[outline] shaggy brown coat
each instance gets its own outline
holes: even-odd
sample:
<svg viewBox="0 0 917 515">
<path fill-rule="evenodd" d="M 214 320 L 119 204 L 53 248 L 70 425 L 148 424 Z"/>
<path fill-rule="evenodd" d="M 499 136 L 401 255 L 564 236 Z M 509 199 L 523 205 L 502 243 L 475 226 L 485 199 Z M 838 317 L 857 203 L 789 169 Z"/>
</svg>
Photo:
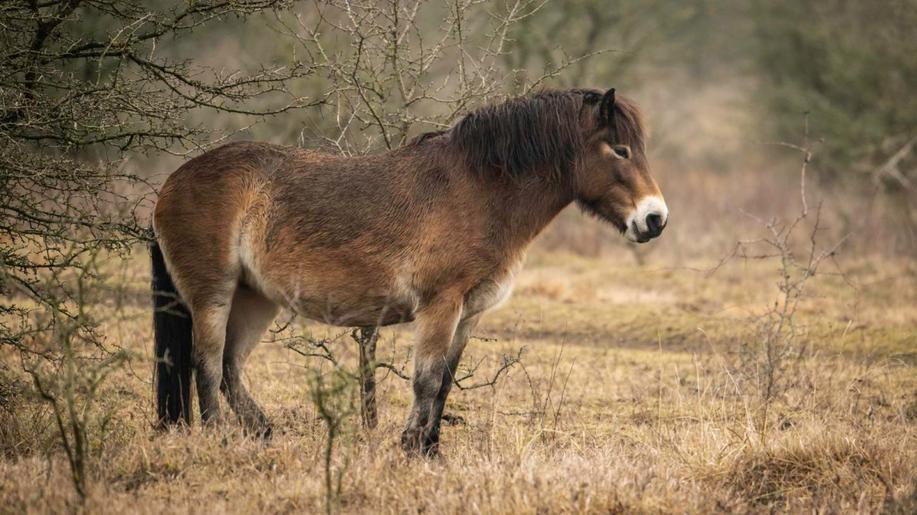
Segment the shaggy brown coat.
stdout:
<svg viewBox="0 0 917 515">
<path fill-rule="evenodd" d="M 153 218 L 158 247 L 153 250 L 160 260 L 158 289 L 174 289 L 192 320 L 193 346 L 165 330 L 168 319 L 156 321 L 172 341 L 158 341 L 160 416 L 166 422 L 188 417 L 188 371 L 176 370 L 175 361 L 191 352 L 203 420 L 219 418 L 219 387 L 247 427 L 266 434 L 271 429 L 265 415 L 245 390 L 240 374 L 245 359 L 281 306 L 310 319 L 342 326 L 377 326 L 417 320 L 414 384 L 415 401 L 402 440 L 405 449 L 432 452 L 438 446 L 440 418 L 461 353 L 481 314 L 506 299 L 529 242 L 565 207 L 573 201 L 640 240 L 658 235 L 666 219 L 631 220 L 642 198 L 662 197 L 647 168 L 643 127 L 636 106 L 607 92 L 573 90 L 544 92 L 472 111 L 449 131 L 427 134 L 394 151 L 363 157 L 343 157 L 263 143 L 231 143 L 190 160 L 164 182 Z"/>
</svg>

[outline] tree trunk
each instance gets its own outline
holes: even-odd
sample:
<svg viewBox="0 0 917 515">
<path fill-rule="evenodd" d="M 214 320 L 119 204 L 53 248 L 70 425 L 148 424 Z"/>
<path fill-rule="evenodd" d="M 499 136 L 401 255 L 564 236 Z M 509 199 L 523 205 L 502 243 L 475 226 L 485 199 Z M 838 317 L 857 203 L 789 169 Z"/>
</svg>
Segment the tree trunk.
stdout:
<svg viewBox="0 0 917 515">
<path fill-rule="evenodd" d="M 361 327 L 353 331 L 353 337 L 359 348 L 359 367 L 361 390 L 361 417 L 364 428 L 371 429 L 377 427 L 378 417 L 376 403 L 376 384 L 375 379 L 376 357 L 376 346 L 379 333 L 377 327 Z"/>
</svg>

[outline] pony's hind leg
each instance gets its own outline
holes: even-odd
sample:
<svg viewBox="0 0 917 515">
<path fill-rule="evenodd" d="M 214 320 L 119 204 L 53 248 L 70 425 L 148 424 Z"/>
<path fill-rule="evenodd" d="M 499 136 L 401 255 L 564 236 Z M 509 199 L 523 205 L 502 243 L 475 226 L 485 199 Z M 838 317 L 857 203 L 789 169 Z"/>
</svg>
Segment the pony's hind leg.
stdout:
<svg viewBox="0 0 917 515">
<path fill-rule="evenodd" d="M 245 429 L 265 438 L 269 438 L 271 434 L 271 424 L 262 410 L 248 392 L 242 381 L 242 373 L 246 359 L 278 312 L 278 306 L 274 303 L 253 290 L 241 285 L 235 293 L 227 327 L 227 341 L 223 359 L 223 374 L 221 388 L 226 396 L 228 403 L 239 418 Z"/>
<path fill-rule="evenodd" d="M 216 300 L 211 302 L 191 306 L 193 325 L 193 341 L 192 358 L 195 369 L 195 376 L 202 422 L 208 425 L 220 420 L 221 416 L 219 392 L 222 378 L 222 364 L 227 322 L 229 316 L 231 295 L 227 295 L 226 301 Z"/>
</svg>

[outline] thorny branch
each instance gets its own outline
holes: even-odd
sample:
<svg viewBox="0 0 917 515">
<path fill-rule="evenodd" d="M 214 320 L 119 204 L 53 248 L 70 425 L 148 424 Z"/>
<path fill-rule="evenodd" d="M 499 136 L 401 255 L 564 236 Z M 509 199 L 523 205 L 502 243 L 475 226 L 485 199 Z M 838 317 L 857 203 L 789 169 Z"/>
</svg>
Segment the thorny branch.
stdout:
<svg viewBox="0 0 917 515">
<path fill-rule="evenodd" d="M 807 348 L 796 316 L 801 302 L 805 299 L 809 283 L 816 275 L 825 260 L 834 257 L 846 240 L 847 235 L 825 248 L 819 242 L 822 205 L 819 201 L 812 217 L 807 196 L 807 170 L 813 156 L 813 149 L 809 140 L 808 116 L 805 117 L 803 144 L 774 142 L 770 144 L 792 149 L 802 154 L 799 176 L 800 211 L 787 223 L 775 217 L 766 221 L 748 214 L 763 226 L 765 235 L 758 239 L 738 241 L 731 252 L 705 273 L 712 274 L 733 258 L 764 260 L 777 259 L 780 278 L 778 284 L 779 295 L 763 314 L 755 318 L 755 334 L 739 348 L 738 378 L 750 385 L 758 400 L 757 429 L 762 440 L 768 432 L 770 404 L 783 394 L 789 382 L 793 381 L 795 368 L 806 354 Z M 798 242 L 799 229 L 811 218 L 810 228 L 805 234 L 805 243 Z"/>
<path fill-rule="evenodd" d="M 283 339 L 285 347 L 301 356 L 309 358 L 317 358 L 329 362 L 336 368 L 340 368 L 353 379 L 357 379 L 358 375 L 345 370 L 340 359 L 331 348 L 334 344 L 342 344 L 344 337 L 351 333 L 345 331 L 328 338 L 299 337 L 295 336 Z M 453 376 L 453 384 L 461 390 L 471 390 L 496 385 L 502 375 L 521 361 L 525 348 L 521 347 L 514 355 L 503 354 L 500 365 L 490 378 L 479 383 L 468 385 L 464 383 L 476 375 L 480 367 L 484 362 L 483 358 L 476 362 L 459 376 Z M 398 366 L 392 363 L 378 360 L 375 364 L 375 369 L 383 369 L 408 382 L 411 378 L 406 371 L 406 362 Z"/>
<path fill-rule="evenodd" d="M 337 152 L 347 155 L 360 155 L 377 149 L 398 147 L 420 132 L 446 129 L 473 105 L 501 98 L 505 83 L 518 70 L 506 70 L 504 59 L 511 29 L 521 21 L 539 12 L 545 5 L 544 1 L 516 1 L 504 8 L 491 9 L 486 5 L 467 0 L 457 0 L 441 7 L 419 1 L 364 2 L 347 0 L 333 0 L 314 5 L 308 12 L 297 15 L 294 22 L 278 17 L 278 31 L 298 40 L 300 50 L 307 56 L 313 73 L 336 85 L 335 91 L 325 97 L 325 109 L 333 110 L 334 136 L 318 127 L 309 127 L 313 137 Z M 545 70 L 543 75 L 519 91 L 524 93 L 541 86 L 570 66 L 598 54 L 591 51 Z M 340 41 L 351 41 L 350 47 L 343 49 L 335 45 Z M 431 42 L 429 34 L 438 34 Z"/>
<path fill-rule="evenodd" d="M 465 386 L 461 383 L 471 378 L 477 373 L 478 369 L 484 360 L 482 359 L 477 362 L 460 377 L 452 375 L 453 384 L 462 391 L 488 387 L 495 387 L 501 375 L 514 366 L 520 363 L 525 347 L 520 347 L 515 355 L 504 354 L 501 361 L 501 364 L 490 378 L 482 382 Z"/>
</svg>

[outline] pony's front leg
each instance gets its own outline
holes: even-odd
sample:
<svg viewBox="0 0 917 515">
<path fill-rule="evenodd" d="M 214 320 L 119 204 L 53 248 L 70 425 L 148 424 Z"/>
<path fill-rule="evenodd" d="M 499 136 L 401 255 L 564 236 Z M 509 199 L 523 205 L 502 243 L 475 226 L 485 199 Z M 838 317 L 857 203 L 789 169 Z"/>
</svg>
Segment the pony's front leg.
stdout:
<svg viewBox="0 0 917 515">
<path fill-rule="evenodd" d="M 440 424 L 444 417 L 444 410 L 447 398 L 455 380 L 457 370 L 461 357 L 473 330 L 477 327 L 480 314 L 461 319 L 458 325 L 447 353 L 445 369 L 443 375 L 443 380 L 439 392 L 434 400 L 431 418 L 437 421 L 434 427 L 435 433 L 430 436 L 433 441 L 438 442 Z"/>
<path fill-rule="evenodd" d="M 442 390 L 444 382 L 450 380 L 449 356 L 451 343 L 461 316 L 463 299 L 461 295 L 442 296 L 433 304 L 418 314 L 413 382 L 414 402 L 404 431 L 401 437 L 401 445 L 406 452 L 429 455 L 437 453 L 441 408 L 437 409 L 436 401 Z"/>
</svg>

